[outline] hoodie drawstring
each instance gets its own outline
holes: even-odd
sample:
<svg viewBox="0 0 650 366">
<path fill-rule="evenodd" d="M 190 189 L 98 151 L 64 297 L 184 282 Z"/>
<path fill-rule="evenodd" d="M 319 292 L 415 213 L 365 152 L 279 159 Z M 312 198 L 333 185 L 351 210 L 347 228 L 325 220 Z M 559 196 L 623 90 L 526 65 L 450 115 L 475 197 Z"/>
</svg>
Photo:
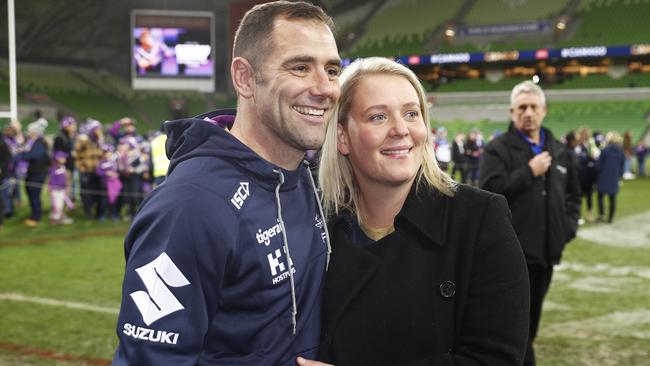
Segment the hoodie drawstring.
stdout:
<svg viewBox="0 0 650 366">
<path fill-rule="evenodd" d="M 285 180 L 283 174 L 280 170 L 274 169 L 274 172 L 278 174 L 280 178 L 280 180 L 275 189 L 275 193 L 278 211 L 278 220 L 281 230 L 283 241 L 283 245 L 287 258 L 289 276 L 291 289 L 292 307 L 292 335 L 296 335 L 297 321 L 297 307 L 295 283 L 293 273 L 293 262 L 290 254 L 284 221 L 282 215 L 282 208 L 280 198 L 280 189 Z M 309 170 L 307 173 L 309 177 L 315 197 L 319 210 L 325 234 L 327 247 L 326 267 L 326 271 L 328 270 L 331 252 L 331 246 L 326 222 L 317 188 L 314 180 Z M 304 161 L 305 165 L 308 170 L 308 162 Z"/>
<path fill-rule="evenodd" d="M 295 285 L 293 273 L 293 263 L 290 254 L 284 222 L 282 216 L 282 211 L 279 192 L 281 187 L 285 180 L 283 173 L 279 170 L 274 170 L 274 172 L 278 174 L 281 179 L 275 189 L 276 200 L 278 211 L 278 219 L 282 234 L 284 248 L 287 258 L 289 276 L 291 289 L 292 305 L 292 335 L 296 335 L 297 319 L 297 306 Z"/>
<path fill-rule="evenodd" d="M 324 229 L 327 247 L 326 268 L 325 267 L 326 272 L 328 271 L 331 253 L 332 252 L 331 247 L 328 229 L 326 221 L 322 207 L 321 200 L 313 177 L 310 171 L 308 173 L 313 190 L 319 210 Z M 303 161 L 303 163 L 308 169 L 309 165 L 309 161 Z"/>
</svg>

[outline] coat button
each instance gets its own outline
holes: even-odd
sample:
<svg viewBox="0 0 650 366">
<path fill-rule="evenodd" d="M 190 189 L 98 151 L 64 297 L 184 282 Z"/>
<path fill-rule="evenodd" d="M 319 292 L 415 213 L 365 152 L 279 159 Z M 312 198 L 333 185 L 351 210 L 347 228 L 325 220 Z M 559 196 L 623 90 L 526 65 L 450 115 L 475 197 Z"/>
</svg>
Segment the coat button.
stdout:
<svg viewBox="0 0 650 366">
<path fill-rule="evenodd" d="M 454 282 L 448 280 L 443 282 L 440 285 L 440 292 L 443 297 L 448 298 L 449 298 L 455 295 L 456 290 L 456 286 Z"/>
</svg>

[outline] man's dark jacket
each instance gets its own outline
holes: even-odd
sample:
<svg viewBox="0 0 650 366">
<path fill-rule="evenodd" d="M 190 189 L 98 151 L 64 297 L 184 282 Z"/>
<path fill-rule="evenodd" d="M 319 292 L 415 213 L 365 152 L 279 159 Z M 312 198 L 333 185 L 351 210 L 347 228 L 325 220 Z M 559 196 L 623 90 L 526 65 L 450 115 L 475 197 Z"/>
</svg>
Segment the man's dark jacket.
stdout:
<svg viewBox="0 0 650 366">
<path fill-rule="evenodd" d="M 333 252 L 324 290 L 323 319 L 320 352 L 321 360 L 340 366 L 357 365 L 407 365 L 411 366 L 460 365 L 521 365 L 525 351 L 529 320 L 529 279 L 523 254 L 510 221 L 510 214 L 505 199 L 501 196 L 467 186 L 461 185 L 453 198 L 420 186 L 419 190 L 412 189 L 395 221 L 395 232 L 366 247 L 359 247 L 351 242 L 352 224 L 345 216 L 335 219 L 330 227 Z"/>
<path fill-rule="evenodd" d="M 507 198 L 512 214 L 512 222 L 529 264 L 559 264 L 564 246 L 575 237 L 580 209 L 580 193 L 577 168 L 568 148 L 554 138 L 550 130 L 543 128 L 545 136 L 544 151 L 548 151 L 552 158 L 552 163 L 546 174 L 535 178 L 527 162 L 534 157 L 533 151 L 511 123 L 507 133 L 497 137 L 486 146 L 480 168 L 480 187 L 486 190 L 502 194 Z"/>
</svg>

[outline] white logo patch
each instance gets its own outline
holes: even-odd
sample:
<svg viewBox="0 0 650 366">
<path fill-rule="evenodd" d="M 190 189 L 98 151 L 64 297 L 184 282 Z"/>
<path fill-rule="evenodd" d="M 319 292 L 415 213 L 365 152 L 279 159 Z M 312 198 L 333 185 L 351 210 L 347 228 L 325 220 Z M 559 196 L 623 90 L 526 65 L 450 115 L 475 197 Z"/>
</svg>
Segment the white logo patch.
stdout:
<svg viewBox="0 0 650 366">
<path fill-rule="evenodd" d="M 327 235 L 324 229 L 324 227 L 325 227 L 322 219 L 320 216 L 316 215 L 314 219 L 315 219 L 315 227 L 321 230 L 321 232 L 320 236 L 323 243 L 327 242 L 326 241 Z"/>
<path fill-rule="evenodd" d="M 289 277 L 289 273 L 286 267 L 285 263 L 282 259 L 282 255 L 284 251 L 284 246 L 281 253 L 281 249 L 277 249 L 273 252 L 269 253 L 267 256 L 272 276 L 272 282 L 274 286 Z M 296 271 L 291 259 L 289 259 L 289 267 L 294 275 Z"/>
<path fill-rule="evenodd" d="M 567 168 L 565 167 L 560 165 L 556 165 L 556 169 L 562 174 L 566 174 L 567 172 Z"/>
<path fill-rule="evenodd" d="M 231 199 L 231 203 L 239 210 L 243 205 L 245 201 L 249 196 L 249 183 L 247 182 L 240 182 L 240 185 Z"/>
<path fill-rule="evenodd" d="M 148 264 L 140 267 L 135 270 L 138 274 L 146 287 L 147 291 L 136 291 L 130 294 L 137 307 L 141 314 L 146 325 L 149 325 L 155 321 L 169 314 L 185 308 L 171 292 L 167 286 L 176 287 L 183 287 L 189 285 L 190 283 L 164 251 L 162 254 Z"/>
<path fill-rule="evenodd" d="M 259 228 L 258 231 L 255 235 L 257 240 L 259 244 L 265 244 L 265 246 L 269 246 L 270 244 L 270 239 L 279 234 L 283 231 L 279 223 L 270 228 L 263 231 Z"/>
<path fill-rule="evenodd" d="M 177 344 L 179 333 L 170 332 L 139 327 L 128 323 L 125 323 L 123 327 L 123 334 L 132 338 L 151 342 L 171 344 Z"/>
</svg>

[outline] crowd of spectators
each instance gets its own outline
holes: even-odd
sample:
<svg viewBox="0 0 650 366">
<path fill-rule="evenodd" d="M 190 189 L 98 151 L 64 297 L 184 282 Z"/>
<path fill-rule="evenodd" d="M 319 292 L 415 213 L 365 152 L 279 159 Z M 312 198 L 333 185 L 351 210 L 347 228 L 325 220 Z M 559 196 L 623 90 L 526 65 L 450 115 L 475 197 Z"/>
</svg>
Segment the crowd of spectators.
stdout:
<svg viewBox="0 0 650 366">
<path fill-rule="evenodd" d="M 166 136 L 160 132 L 153 132 L 145 136 L 140 135 L 135 128 L 136 121 L 129 117 L 124 117 L 107 126 L 94 119 L 88 119 L 80 123 L 74 117 L 66 116 L 60 118 L 58 132 L 52 136 L 44 134 L 49 122 L 38 114 L 36 119 L 24 128 L 19 121 L 12 121 L 4 127 L 0 141 L 0 211 L 2 219 L 14 217 L 18 206 L 22 205 L 26 195 L 30 210 L 29 217 L 22 222 L 29 227 L 35 227 L 41 224 L 44 213 L 43 190 L 49 195 L 49 224 L 70 224 L 74 221 L 69 214 L 71 210 L 81 210 L 86 218 L 102 221 L 130 221 L 135 214 L 138 206 L 147 193 L 163 180 L 169 163 L 164 153 L 164 141 Z"/>
<path fill-rule="evenodd" d="M 576 131 L 570 131 L 562 137 L 562 141 L 572 149 L 578 162 L 582 197 L 586 206 L 585 215 L 578 221 L 581 225 L 587 222 L 612 222 L 616 211 L 616 197 L 623 181 L 646 176 L 645 166 L 648 149 L 642 138 L 634 145 L 631 131 L 627 131 L 622 135 L 614 130 L 604 133 L 600 131 L 592 131 L 584 125 Z M 448 130 L 444 127 L 433 128 L 435 153 L 441 168 L 459 182 L 477 186 L 479 174 L 479 165 L 485 144 L 498 135 L 498 131 L 490 135 L 486 140 L 481 129 L 473 128 L 467 132 L 457 132 L 452 142 L 448 140 Z M 596 207 L 594 207 L 594 196 L 596 196 Z M 605 206 L 605 198 L 609 200 Z M 598 211 L 594 215 L 594 208 Z"/>
</svg>

